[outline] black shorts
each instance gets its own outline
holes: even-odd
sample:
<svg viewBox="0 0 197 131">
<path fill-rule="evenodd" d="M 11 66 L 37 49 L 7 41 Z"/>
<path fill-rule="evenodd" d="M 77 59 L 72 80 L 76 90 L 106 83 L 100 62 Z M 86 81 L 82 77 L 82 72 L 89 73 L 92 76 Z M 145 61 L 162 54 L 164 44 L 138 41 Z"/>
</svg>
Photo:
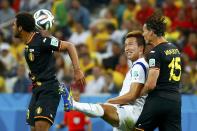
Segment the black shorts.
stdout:
<svg viewBox="0 0 197 131">
<path fill-rule="evenodd" d="M 136 131 L 154 131 L 154 129 L 158 127 L 160 131 L 181 131 L 181 101 L 177 101 L 171 100 L 165 98 L 159 97 L 147 97 L 143 110 L 136 124 Z"/>
<path fill-rule="evenodd" d="M 26 120 L 29 125 L 34 126 L 35 126 L 35 121 L 40 120 L 45 120 L 49 122 L 52 125 L 54 121 L 55 115 L 56 117 L 56 112 L 61 98 L 58 91 L 59 87 L 59 82 L 55 81 L 52 82 L 50 84 L 50 82 L 46 84 L 42 84 L 41 86 L 37 87 L 34 88 L 32 92 L 33 92 L 32 96 L 27 112 Z"/>
</svg>

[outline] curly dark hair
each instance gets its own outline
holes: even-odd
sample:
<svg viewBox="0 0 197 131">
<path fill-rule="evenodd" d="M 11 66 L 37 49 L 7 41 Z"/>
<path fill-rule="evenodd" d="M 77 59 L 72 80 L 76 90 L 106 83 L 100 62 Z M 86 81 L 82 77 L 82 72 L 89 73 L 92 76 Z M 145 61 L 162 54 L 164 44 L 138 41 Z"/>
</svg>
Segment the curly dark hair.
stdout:
<svg viewBox="0 0 197 131">
<path fill-rule="evenodd" d="M 16 21 L 17 27 L 21 26 L 23 29 L 24 30 L 28 32 L 34 31 L 35 29 L 35 21 L 33 17 L 30 13 L 24 12 L 22 12 L 16 15 Z"/>
<path fill-rule="evenodd" d="M 157 11 L 155 12 L 147 19 L 145 23 L 148 30 L 152 30 L 158 37 L 163 36 L 164 36 L 166 30 L 165 15 L 164 17 L 161 11 Z"/>
</svg>

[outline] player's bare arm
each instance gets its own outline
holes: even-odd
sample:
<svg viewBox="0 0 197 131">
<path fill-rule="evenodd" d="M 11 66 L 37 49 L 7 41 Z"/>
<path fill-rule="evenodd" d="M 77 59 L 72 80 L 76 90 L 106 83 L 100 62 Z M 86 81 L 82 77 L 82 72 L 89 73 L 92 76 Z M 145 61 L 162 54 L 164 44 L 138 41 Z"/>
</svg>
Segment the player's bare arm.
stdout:
<svg viewBox="0 0 197 131">
<path fill-rule="evenodd" d="M 60 51 L 67 51 L 72 61 L 73 66 L 74 70 L 74 77 L 77 82 L 79 82 L 79 84 L 83 85 L 81 86 L 85 85 L 85 82 L 84 75 L 80 68 L 79 63 L 77 52 L 75 47 L 74 44 L 66 41 L 61 41 L 60 46 Z"/>
<path fill-rule="evenodd" d="M 141 96 L 148 93 L 148 92 L 152 90 L 156 87 L 156 83 L 159 76 L 160 70 L 159 68 L 150 68 L 149 71 L 147 80 L 142 90 L 141 91 L 141 95 L 140 93 Z"/>
<path fill-rule="evenodd" d="M 133 102 L 139 97 L 143 87 L 144 87 L 144 84 L 138 83 L 132 83 L 132 88 L 129 89 L 131 90 L 127 93 L 121 96 L 116 97 L 108 100 L 107 102 L 109 103 L 116 104 L 126 104 L 133 101 Z"/>
</svg>

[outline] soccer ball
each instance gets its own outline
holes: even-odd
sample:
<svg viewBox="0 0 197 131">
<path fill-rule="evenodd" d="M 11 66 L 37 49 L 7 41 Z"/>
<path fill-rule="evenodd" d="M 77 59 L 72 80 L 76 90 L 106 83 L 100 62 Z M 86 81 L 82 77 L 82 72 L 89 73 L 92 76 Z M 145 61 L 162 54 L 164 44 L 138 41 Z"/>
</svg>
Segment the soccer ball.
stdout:
<svg viewBox="0 0 197 131">
<path fill-rule="evenodd" d="M 37 11 L 34 13 L 35 24 L 37 29 L 40 30 L 47 30 L 51 29 L 54 21 L 54 17 L 50 11 L 45 9 L 41 9 Z"/>
</svg>

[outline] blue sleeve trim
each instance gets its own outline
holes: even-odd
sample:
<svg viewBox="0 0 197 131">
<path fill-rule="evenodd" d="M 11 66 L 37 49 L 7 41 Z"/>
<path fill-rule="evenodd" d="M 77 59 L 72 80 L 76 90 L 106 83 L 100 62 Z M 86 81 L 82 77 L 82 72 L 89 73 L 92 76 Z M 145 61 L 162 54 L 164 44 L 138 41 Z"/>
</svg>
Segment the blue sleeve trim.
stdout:
<svg viewBox="0 0 197 131">
<path fill-rule="evenodd" d="M 140 64 L 143 69 L 145 74 L 145 79 L 147 76 L 147 70 L 145 66 L 142 62 L 139 62 L 135 63 L 132 67 L 137 64 L 138 64 L 139 66 Z"/>
</svg>

